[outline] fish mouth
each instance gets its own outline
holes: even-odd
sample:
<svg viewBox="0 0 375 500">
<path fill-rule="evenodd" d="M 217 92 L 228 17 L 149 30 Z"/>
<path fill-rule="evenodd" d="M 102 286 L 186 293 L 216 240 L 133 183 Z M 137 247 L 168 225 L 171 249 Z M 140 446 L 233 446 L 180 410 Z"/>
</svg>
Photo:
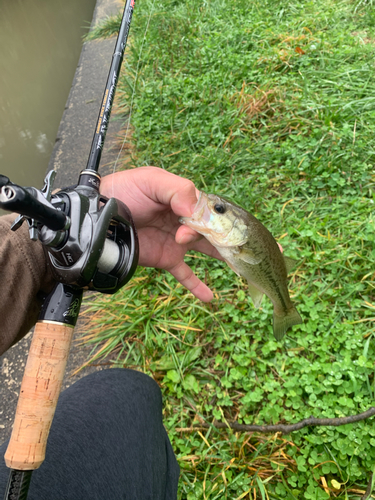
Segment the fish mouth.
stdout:
<svg viewBox="0 0 375 500">
<path fill-rule="evenodd" d="M 196 221 L 201 221 L 199 222 L 205 223 L 209 221 L 211 216 L 211 212 L 208 205 L 208 197 L 205 193 L 201 191 L 196 205 L 193 212 L 192 219 Z"/>
<path fill-rule="evenodd" d="M 208 198 L 207 194 L 201 191 L 199 194 L 198 200 L 194 208 L 193 213 L 191 217 L 180 217 L 179 222 L 188 226 L 200 232 L 204 229 L 209 221 L 211 216 L 211 212 L 208 205 Z"/>
</svg>

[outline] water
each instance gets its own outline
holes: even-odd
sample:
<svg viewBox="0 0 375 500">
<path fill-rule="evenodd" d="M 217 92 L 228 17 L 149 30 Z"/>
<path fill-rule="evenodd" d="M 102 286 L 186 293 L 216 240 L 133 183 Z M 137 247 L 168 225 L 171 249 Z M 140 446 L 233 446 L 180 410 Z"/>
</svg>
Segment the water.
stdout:
<svg viewBox="0 0 375 500">
<path fill-rule="evenodd" d="M 0 0 L 0 173 L 7 176 L 15 183 L 26 186 L 41 187 L 53 147 L 60 120 L 62 116 L 82 47 L 82 36 L 88 31 L 96 0 Z"/>
</svg>

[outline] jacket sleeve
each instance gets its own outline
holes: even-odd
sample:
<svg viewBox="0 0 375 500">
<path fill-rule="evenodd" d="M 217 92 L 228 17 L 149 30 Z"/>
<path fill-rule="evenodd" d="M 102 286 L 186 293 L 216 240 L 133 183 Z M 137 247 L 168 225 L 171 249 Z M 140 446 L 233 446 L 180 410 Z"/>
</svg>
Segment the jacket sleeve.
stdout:
<svg viewBox="0 0 375 500">
<path fill-rule="evenodd" d="M 54 282 L 45 257 L 41 243 L 37 241 L 31 241 L 28 234 L 28 227 L 25 222 L 17 231 L 11 231 L 10 227 L 17 215 L 12 214 L 0 217 L 0 355 L 25 335 L 37 320 L 44 296 L 52 290 Z"/>
</svg>

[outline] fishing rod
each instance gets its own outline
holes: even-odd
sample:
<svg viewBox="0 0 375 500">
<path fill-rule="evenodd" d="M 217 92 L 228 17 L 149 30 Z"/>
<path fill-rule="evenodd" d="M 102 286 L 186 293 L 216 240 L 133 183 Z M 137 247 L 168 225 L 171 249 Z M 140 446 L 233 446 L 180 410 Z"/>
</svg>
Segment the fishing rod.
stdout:
<svg viewBox="0 0 375 500">
<path fill-rule="evenodd" d="M 134 8 L 134 0 L 127 0 L 125 6 L 100 109 L 86 168 L 80 173 L 77 186 L 64 189 L 52 195 L 56 172 L 50 171 L 45 178 L 43 188 L 39 190 L 33 187 L 22 187 L 12 183 L 7 176 L 0 175 L 0 208 L 20 214 L 10 228 L 15 232 L 25 220 L 29 227 L 29 235 L 32 240 L 40 240 L 49 263 L 56 283 L 51 293 L 46 297 L 35 328 L 21 386 L 13 429 L 5 456 L 5 462 L 10 471 L 4 500 L 26 500 L 33 470 L 37 469 L 44 460 L 48 435 L 57 404 L 74 329 L 79 313 L 84 289 L 113 294 L 130 280 L 137 266 L 139 252 L 137 235 L 130 211 L 126 205 L 115 198 L 107 198 L 99 193 L 100 182 L 99 165 Z"/>
</svg>

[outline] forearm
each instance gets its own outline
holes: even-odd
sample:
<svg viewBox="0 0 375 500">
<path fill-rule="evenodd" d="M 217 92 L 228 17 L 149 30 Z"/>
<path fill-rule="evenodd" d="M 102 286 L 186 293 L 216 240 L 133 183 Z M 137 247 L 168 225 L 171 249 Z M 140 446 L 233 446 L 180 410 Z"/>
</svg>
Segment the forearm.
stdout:
<svg viewBox="0 0 375 500">
<path fill-rule="evenodd" d="M 16 213 L 0 217 L 0 355 L 4 353 L 7 349 L 19 340 L 27 333 L 37 320 L 43 299 L 43 294 L 48 292 L 52 289 L 53 283 L 52 276 L 49 271 L 43 249 L 39 241 L 31 241 L 28 235 L 28 227 L 25 222 L 16 232 L 10 230 L 10 226 L 16 217 Z"/>
</svg>

